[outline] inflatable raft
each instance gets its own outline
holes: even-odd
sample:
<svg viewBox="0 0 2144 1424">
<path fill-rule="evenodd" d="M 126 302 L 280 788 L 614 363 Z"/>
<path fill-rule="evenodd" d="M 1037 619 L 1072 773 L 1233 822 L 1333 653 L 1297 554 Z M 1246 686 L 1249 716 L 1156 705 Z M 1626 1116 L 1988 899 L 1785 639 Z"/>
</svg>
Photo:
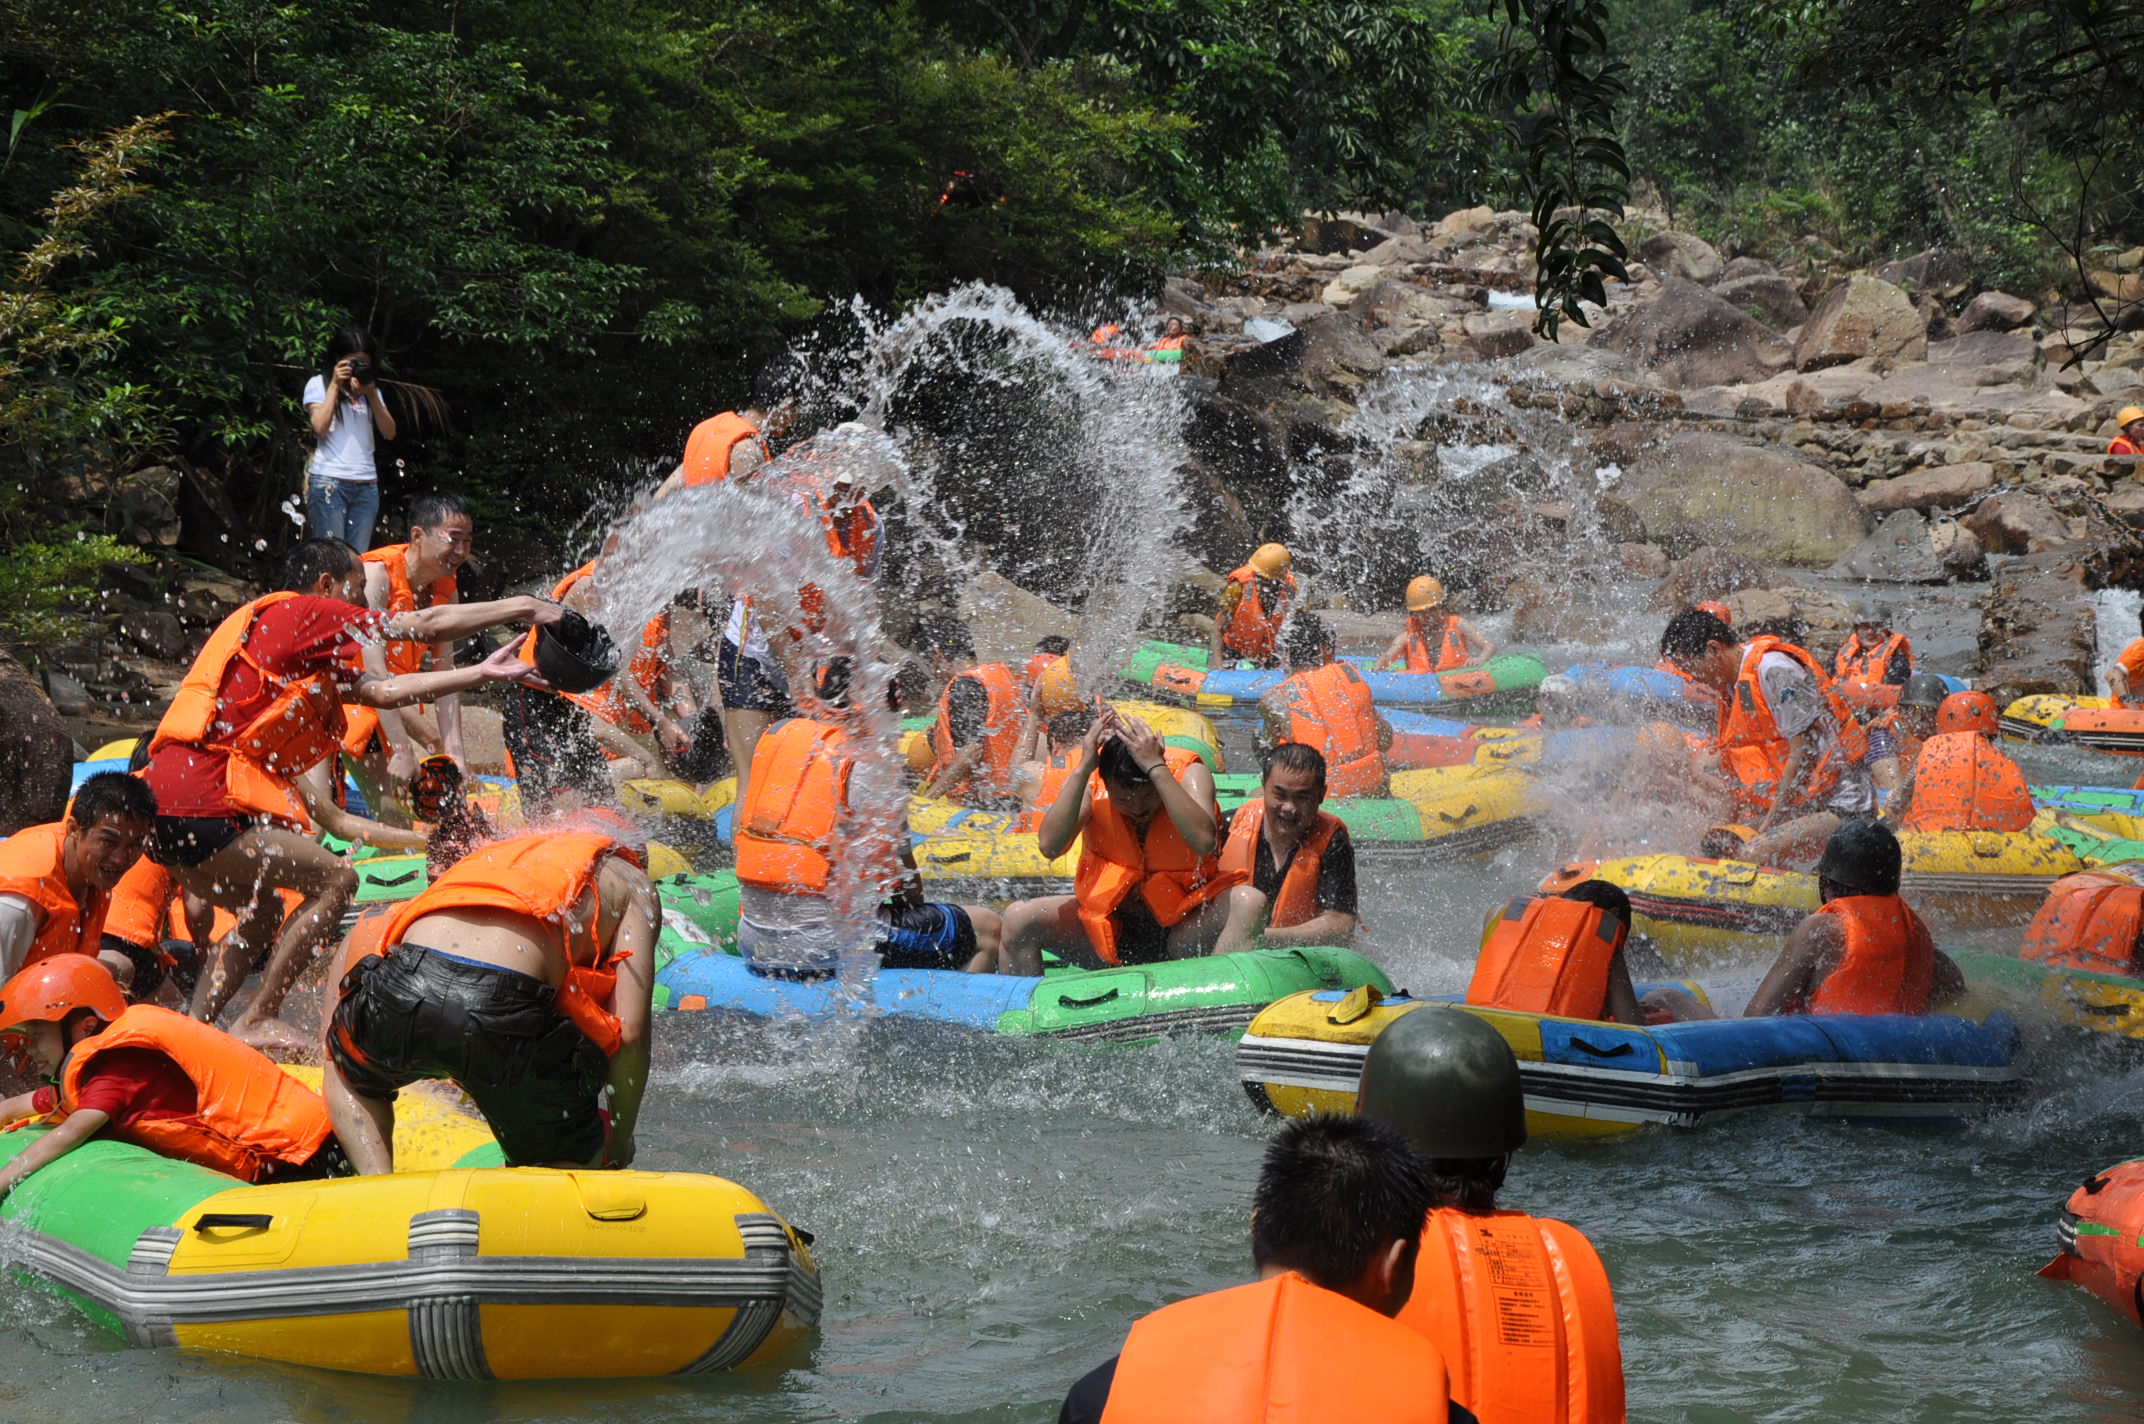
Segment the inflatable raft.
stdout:
<svg viewBox="0 0 2144 1424">
<path fill-rule="evenodd" d="M 2144 1158 L 2117 1165 L 2084 1181 L 2072 1194 L 2057 1229 L 2062 1253 L 2037 1273 L 2043 1278 L 2064 1281 L 2082 1287 L 2112 1306 L 2133 1325 L 2144 1325 Z"/>
<path fill-rule="evenodd" d="M 2005 738 L 2018 741 L 2080 746 L 2105 752 L 2144 756 L 2144 708 L 2116 707 L 2109 698 L 2072 697 L 2056 694 L 2033 694 L 2016 700 L 2001 712 L 2000 725 Z"/>
<path fill-rule="evenodd" d="M 1998 987 L 2036 1004 L 2059 1023 L 2094 1033 L 2144 1042 L 2144 979 L 2070 967 L 2039 964 L 2006 955 L 1962 951 L 1952 955 L 1971 983 Z"/>
<path fill-rule="evenodd" d="M 1687 1127 L 1733 1113 L 1757 1110 L 1886 1122 L 1945 1122 L 1981 1116 L 2017 1101 L 2025 1089 L 2017 1025 L 1999 1011 L 1980 1021 L 1949 1015 L 1821 1016 L 1722 1020 L 1641 1028 L 1476 1007 L 1444 1001 L 1324 990 L 1283 999 L 1255 1019 L 1237 1047 L 1238 1076 L 1254 1105 L 1289 1116 L 1352 1111 L 1364 1057 L 1377 1035 L 1400 1014 L 1425 1010 L 1470 1013 L 1497 1028 L 1518 1057 L 1530 1134 L 1542 1136 L 1615 1136 L 1652 1124 Z"/>
<path fill-rule="evenodd" d="M 1375 659 L 1351 658 L 1365 676 L 1375 702 L 1392 705 L 1465 704 L 1526 706 L 1548 669 L 1531 655 L 1504 654 L 1478 667 L 1443 673 L 1371 672 L 1368 665 Z M 1151 641 L 1144 644 L 1119 674 L 1128 682 L 1145 691 L 1211 708 L 1251 703 L 1285 679 L 1285 673 L 1269 669 L 1228 669 L 1209 671 L 1207 650 L 1187 645 Z"/>
<path fill-rule="evenodd" d="M 821 1289 L 806 1238 L 745 1189 L 714 1177 L 684 1173 L 504 1169 L 483 1124 L 456 1111 L 423 1107 L 417 1089 L 399 1096 L 397 1159 L 409 1169 L 389 1176 L 257 1186 L 118 1142 L 94 1140 L 28 1178 L 3 1204 L 12 1270 L 79 1303 L 93 1320 L 138 1346 L 221 1352 L 320 1368 L 443 1379 L 585 1378 L 707 1373 L 767 1361 L 807 1336 L 818 1322 Z M 12 1159 L 47 1128 L 0 1133 L 0 1161 Z"/>
</svg>

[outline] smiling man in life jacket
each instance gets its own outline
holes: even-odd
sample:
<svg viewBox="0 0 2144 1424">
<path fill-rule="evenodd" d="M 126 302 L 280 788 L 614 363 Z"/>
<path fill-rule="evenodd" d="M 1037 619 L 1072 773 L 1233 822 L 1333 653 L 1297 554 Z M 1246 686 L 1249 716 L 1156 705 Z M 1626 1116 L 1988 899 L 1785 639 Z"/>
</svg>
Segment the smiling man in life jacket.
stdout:
<svg viewBox="0 0 2144 1424">
<path fill-rule="evenodd" d="M 1816 868 L 1822 909 L 1800 921 L 1744 1011 L 1746 1017 L 1786 1014 L 1920 1014 L 1934 1011 L 1963 989 L 1963 977 L 1954 962 L 1935 948 L 1927 928 L 1899 896 L 1903 855 L 1895 835 L 1878 821 L 1858 820 L 1844 823 L 1828 840 Z"/>
<path fill-rule="evenodd" d="M 1327 764 L 1329 794 L 1342 797 L 1386 795 L 1389 785 L 1384 757 L 1393 742 L 1391 728 L 1374 709 L 1369 685 L 1355 665 L 1335 659 L 1332 638 L 1322 619 L 1306 612 L 1294 619 L 1285 638 L 1286 680 L 1260 697 L 1262 739 L 1267 747 L 1290 741 L 1317 748 Z"/>
<path fill-rule="evenodd" d="M 1999 727 L 1995 703 L 1986 693 L 1969 691 L 1950 694 L 1936 712 L 1936 734 L 1923 745 L 1912 769 L 1892 799 L 1888 814 L 1902 831 L 2020 831 L 2031 825 L 2037 812 L 2021 769 L 1992 743 Z"/>
<path fill-rule="evenodd" d="M 64 821 L 27 827 L 0 843 L 0 974 L 11 976 L 38 960 L 62 953 L 98 957 L 112 894 L 141 857 L 157 812 L 156 798 L 142 781 L 124 772 L 102 772 L 87 778 L 74 794 Z M 130 973 L 132 964 L 124 955 L 114 955 L 113 973 Z"/>
<path fill-rule="evenodd" d="M 1003 973 L 1039 975 L 1044 948 L 1110 965 L 1149 963 L 1208 954 L 1218 942 L 1248 939 L 1258 912 L 1253 904 L 1228 894 L 1246 878 L 1221 869 L 1221 837 L 1212 774 L 1195 752 L 1168 748 L 1143 721 L 1102 710 L 1082 742 L 1080 758 L 1035 832 L 1041 853 L 1052 860 L 1080 842 L 1074 894 L 1015 902 L 1004 913 Z"/>
<path fill-rule="evenodd" d="M 1937 711 L 1950 694 L 1944 681 L 1933 673 L 1916 673 L 1902 686 L 1895 706 L 1875 719 L 1867 728 L 1869 751 L 1868 765 L 1873 783 L 1886 797 L 1891 796 L 1910 774 L 1926 742 L 1937 733 Z"/>
<path fill-rule="evenodd" d="M 329 1115 L 321 1098 L 258 1051 L 213 1026 L 154 1005 L 129 1005 L 103 965 L 83 955 L 64 954 L 36 962 L 0 985 L 0 1041 L 17 1040 L 55 1084 L 0 1103 L 0 1119 L 11 1122 L 32 1114 L 53 1114 L 58 1124 L 0 1169 L 0 1197 L 26 1178 L 96 1136 L 126 1142 L 252 1183 L 307 1180 L 348 1174 L 349 1167 L 330 1133 Z"/>
<path fill-rule="evenodd" d="M 387 919 L 375 938 L 357 932 L 344 950 L 326 1030 L 325 1094 L 337 1133 L 360 1174 L 391 1173 L 395 1092 L 418 1078 L 448 1077 L 467 1093 L 490 1125 L 510 1166 L 628 1166 L 649 1068 L 649 1026 L 659 908 L 638 849 L 570 820 L 558 828 L 492 843 L 457 863 Z"/>
<path fill-rule="evenodd" d="M 1721 767 L 1737 784 L 1736 810 L 1755 827 L 1738 858 L 1768 865 L 1808 864 L 1825 837 L 1845 819 L 1874 812 L 1874 788 L 1866 768 L 1867 740 L 1822 669 L 1808 652 L 1777 637 L 1759 636 L 1741 642 L 1716 616 L 1694 609 L 1677 615 L 1668 623 L 1660 644 L 1661 655 L 1723 698 L 1715 741 Z"/>
<path fill-rule="evenodd" d="M 1251 898 L 1256 918 L 1235 917 L 1235 927 L 1249 931 L 1239 942 L 1225 937 L 1216 944 L 1216 953 L 1292 945 L 1351 946 L 1359 924 L 1355 853 L 1347 828 L 1338 818 L 1322 811 L 1327 775 L 1325 759 L 1315 747 L 1286 741 L 1263 754 L 1261 794 L 1230 813 L 1223 827 L 1222 872 L 1245 880 L 1229 892 L 1232 898 Z"/>
<path fill-rule="evenodd" d="M 1250 1424 L 1268 1420 L 1311 1424 L 1473 1424 L 1474 1415 L 1447 1394 L 1446 1365 L 1430 1340 L 1390 1319 L 1409 1297 L 1431 1197 L 1420 1159 L 1399 1135 L 1365 1118 L 1335 1116 L 1288 1122 L 1267 1149 L 1251 1218 L 1252 1252 L 1259 1280 L 1166 1305 L 1135 1322 L 1119 1355 L 1075 1382 L 1061 1407 L 1058 1424 Z"/>
<path fill-rule="evenodd" d="M 965 624 L 948 615 L 931 615 L 919 622 L 915 639 L 942 691 L 930 737 L 934 758 L 933 768 L 917 795 L 950 797 L 967 805 L 990 809 L 1010 809 L 1013 804 L 1013 782 L 1027 706 L 1019 674 L 1005 663 L 977 663 L 973 635 Z"/>
<path fill-rule="evenodd" d="M 1623 950 L 1630 929 L 1631 909 L 1626 892 L 1611 883 L 1595 879 L 1583 882 L 1554 896 L 1521 897 L 1511 900 L 1486 933 L 1464 1002 L 1514 1011 L 1637 1025 L 1645 1024 Z"/>
<path fill-rule="evenodd" d="M 1583 1233 L 1560 1221 L 1495 1207 L 1513 1154 L 1527 1139 L 1525 1111 L 1517 1060 L 1499 1032 L 1478 1017 L 1428 1005 L 1396 1018 L 1373 1042 L 1363 1064 L 1356 1111 L 1407 1138 L 1424 1157 L 1431 1196 L 1409 1297 L 1396 1319 L 1429 1339 L 1447 1365 L 1450 1398 L 1485 1424 L 1624 1424 L 1625 1389 L 1613 1292 L 1598 1254 Z"/>
<path fill-rule="evenodd" d="M 1409 673 L 1446 672 L 1480 665 L 1494 655 L 1495 645 L 1472 624 L 1445 607 L 1445 590 L 1440 580 L 1426 574 L 1413 579 L 1407 586 L 1405 600 L 1408 611 L 1404 628 L 1371 665 L 1374 672 L 1400 666 Z"/>
<path fill-rule="evenodd" d="M 467 691 L 489 681 L 526 681 L 535 671 L 506 648 L 474 667 L 390 677 L 355 670 L 362 644 L 390 641 L 450 642 L 504 622 L 556 622 L 562 610 L 531 597 L 382 614 L 362 607 L 363 563 L 340 539 L 302 542 L 285 561 L 282 591 L 251 602 L 229 616 L 202 648 L 154 735 L 143 778 L 156 796 L 158 813 L 146 853 L 172 870 L 180 888 L 243 920 L 250 914 L 280 913 L 279 891 L 295 890 L 305 901 L 282 925 L 255 996 L 233 1028 L 256 1046 L 301 1049 L 306 1040 L 275 1017 L 295 976 L 332 935 L 357 886 L 356 872 L 304 832 L 309 820 L 297 779 L 340 748 L 343 695 L 365 706 L 393 707 Z"/>
<path fill-rule="evenodd" d="M 1909 640 L 1891 628 L 1888 615 L 1877 605 L 1868 602 L 1858 610 L 1851 635 L 1838 651 L 1833 672 L 1835 681 L 1872 686 L 1877 685 L 1902 686 L 1913 673 L 1913 654 Z"/>
<path fill-rule="evenodd" d="M 1278 639 L 1297 591 L 1291 552 L 1282 544 L 1268 543 L 1257 548 L 1247 563 L 1228 574 L 1209 643 L 1209 667 L 1218 671 L 1238 662 L 1254 667 L 1269 668 L 1278 665 Z"/>
</svg>

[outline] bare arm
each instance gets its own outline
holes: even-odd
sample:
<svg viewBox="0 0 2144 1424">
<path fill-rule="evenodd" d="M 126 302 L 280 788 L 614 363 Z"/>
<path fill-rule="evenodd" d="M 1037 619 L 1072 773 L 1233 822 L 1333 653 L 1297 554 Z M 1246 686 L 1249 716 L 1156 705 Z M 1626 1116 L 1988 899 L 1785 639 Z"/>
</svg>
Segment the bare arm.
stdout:
<svg viewBox="0 0 2144 1424">
<path fill-rule="evenodd" d="M 0 1171 L 0 1197 L 4 1197 L 30 1175 L 73 1150 L 102 1130 L 109 1122 L 108 1114 L 97 1110 L 78 1110 L 70 1115 L 59 1125 L 28 1146 Z"/>
<path fill-rule="evenodd" d="M 1045 812 L 1037 831 L 1038 847 L 1044 856 L 1053 860 L 1066 853 L 1085 825 L 1089 814 L 1093 775 L 1098 765 L 1098 747 L 1105 732 L 1104 719 L 1098 719 L 1083 739 L 1079 762 L 1064 783 L 1056 799 Z"/>
<path fill-rule="evenodd" d="M 327 380 L 324 399 L 307 407 L 310 424 L 316 439 L 325 439 L 331 430 L 347 390 L 348 370 L 348 357 L 337 364 Z"/>
<path fill-rule="evenodd" d="M 2130 695 L 2131 687 L 2128 671 L 2121 663 L 2117 662 L 2106 669 L 2104 674 L 2110 695 L 2117 703 L 2126 703 Z"/>
<path fill-rule="evenodd" d="M 547 686 L 529 665 L 521 662 L 511 646 L 499 649 L 481 664 L 438 672 L 411 674 L 387 678 L 366 678 L 353 690 L 353 700 L 377 708 L 402 706 L 421 701 L 437 699 L 471 689 L 488 681 L 515 681 L 538 687 Z"/>
<path fill-rule="evenodd" d="M 1768 829 L 1800 790 L 1815 760 L 1809 755 L 1813 737 L 1808 730 L 1786 739 L 1788 750 L 1787 762 L 1774 788 L 1769 807 L 1754 829 L 1760 833 Z"/>
<path fill-rule="evenodd" d="M 1746 1006 L 1743 1017 L 1771 1016 L 1791 1011 L 1807 1002 L 1810 995 L 1836 965 L 1844 949 L 1843 930 L 1833 917 L 1813 914 L 1804 919 L 1789 936 L 1780 955 Z"/>
<path fill-rule="evenodd" d="M 332 778 L 335 760 L 331 757 L 314 765 L 295 779 L 295 784 L 315 825 L 323 831 L 353 845 L 368 844 L 384 849 L 419 852 L 427 846 L 427 838 L 414 831 L 395 828 L 351 813 L 334 800 Z"/>
<path fill-rule="evenodd" d="M 1357 916 L 1337 910 L 1325 910 L 1307 921 L 1281 928 L 1269 926 L 1261 932 L 1260 941 L 1264 946 L 1285 947 L 1301 945 L 1346 946 L 1351 944 L 1359 923 Z"/>
<path fill-rule="evenodd" d="M 1468 651 L 1468 666 L 1477 666 L 1487 661 L 1495 653 L 1495 645 L 1467 620 L 1454 618 L 1454 625 Z"/>
<path fill-rule="evenodd" d="M 617 964 L 617 979 L 610 1006 L 620 1023 L 621 1044 L 611 1061 L 608 1083 L 612 1133 L 604 1155 L 606 1163 L 629 1167 L 634 1155 L 634 1133 L 647 1082 L 650 1064 L 649 1027 L 651 1016 L 657 914 L 655 892 L 642 876 L 632 890 L 632 900 L 621 919 L 614 938 L 613 953 L 626 956 Z"/>
<path fill-rule="evenodd" d="M 436 643 L 457 641 L 500 624 L 523 621 L 539 627 L 557 623 L 564 615 L 563 605 L 529 596 L 517 596 L 499 600 L 473 603 L 449 603 L 390 615 L 383 624 L 383 636 L 391 640 Z"/>
<path fill-rule="evenodd" d="M 1404 630 L 1393 639 L 1371 664 L 1370 671 L 1381 671 L 1398 666 L 1404 657 L 1409 635 Z"/>
<path fill-rule="evenodd" d="M 369 407 L 376 432 L 387 440 L 396 439 L 398 429 L 395 420 L 382 399 L 376 384 L 359 388 Z"/>
<path fill-rule="evenodd" d="M 941 770 L 933 774 L 916 793 L 925 798 L 946 795 L 944 788 L 961 785 L 981 761 L 986 751 L 984 743 L 978 742 L 968 747 L 958 750 L 952 760 Z"/>
<path fill-rule="evenodd" d="M 1605 1016 L 1609 1022 L 1634 1026 L 1644 1026 L 1645 1018 L 1638 1002 L 1625 954 L 1619 947 L 1611 962 L 1606 993 Z"/>
</svg>

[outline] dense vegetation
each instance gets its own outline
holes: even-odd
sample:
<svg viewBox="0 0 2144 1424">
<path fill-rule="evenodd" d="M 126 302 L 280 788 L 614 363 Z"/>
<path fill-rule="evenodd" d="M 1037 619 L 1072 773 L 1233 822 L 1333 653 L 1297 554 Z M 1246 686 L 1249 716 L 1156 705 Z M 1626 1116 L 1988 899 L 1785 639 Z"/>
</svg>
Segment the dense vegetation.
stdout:
<svg viewBox="0 0 2144 1424">
<path fill-rule="evenodd" d="M 1728 248 L 1787 258 L 1813 240 L 1853 263 L 1941 243 L 1968 250 L 1984 277 L 2037 295 L 2064 278 L 2062 245 L 2112 241 L 2137 223 L 2136 164 L 2111 146 L 2136 130 L 2138 42 L 2126 0 L 2071 6 L 1894 0 L 634 0 L 570 7 L 525 0 L 382 0 L 363 7 L 303 7 L 262 0 L 0 0 L 0 111 L 12 118 L 0 176 L 0 550 L 0 608 L 24 576 L 48 598 L 100 555 L 72 535 L 103 526 L 62 498 L 84 475 L 181 455 L 224 482 L 245 521 L 272 540 L 291 527 L 274 509 L 297 488 L 306 446 L 295 397 L 333 327 L 355 318 L 383 341 L 411 484 L 450 481 L 474 493 L 501 534 L 646 476 L 700 415 L 741 401 L 770 354 L 856 295 L 885 306 L 967 278 L 998 281 L 1045 307 L 1094 309 L 1184 261 L 1219 262 L 1310 210 L 1399 208 L 1426 215 L 1473 203 L 1613 202 L 1627 168 L 1639 194 Z M 1550 243 L 1572 289 L 1613 262 L 1613 234 L 1574 229 Z M 7 641 L 36 633 L 12 612 Z"/>
</svg>

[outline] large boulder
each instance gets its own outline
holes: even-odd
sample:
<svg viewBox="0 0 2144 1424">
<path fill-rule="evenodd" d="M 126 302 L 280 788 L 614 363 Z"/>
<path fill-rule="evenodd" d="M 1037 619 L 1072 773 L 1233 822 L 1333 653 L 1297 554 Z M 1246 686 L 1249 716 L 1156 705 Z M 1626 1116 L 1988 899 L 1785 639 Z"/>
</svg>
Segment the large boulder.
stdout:
<svg viewBox="0 0 2144 1424">
<path fill-rule="evenodd" d="M 63 813 L 69 791 L 75 744 L 34 675 L 12 658 L 0 652 L 0 837 L 11 835 L 25 827 L 57 820 Z"/>
<path fill-rule="evenodd" d="M 1826 295 L 1803 325 L 1794 349 L 1794 365 L 1803 372 L 1838 365 L 1867 357 L 1890 366 L 1925 359 L 1927 352 L 1926 324 L 1914 303 L 1900 287 L 1873 277 L 1855 275 Z"/>
<path fill-rule="evenodd" d="M 1717 250 L 1700 238 L 1686 233 L 1669 231 L 1657 234 L 1639 245 L 1633 255 L 1657 275 L 1664 277 L 1677 277 L 1701 284 L 1709 284 L 1721 278 L 1725 264 Z"/>
<path fill-rule="evenodd" d="M 2043 360 L 2038 346 L 2028 334 L 1981 329 L 1929 345 L 1927 359 L 1929 365 L 1954 370 L 1979 385 L 2031 384 Z"/>
<path fill-rule="evenodd" d="M 1961 335 L 1981 331 L 2008 331 L 2024 325 L 2032 319 L 2036 308 L 2030 300 L 1999 291 L 1986 291 L 1975 296 L 1966 306 L 1954 323 L 1954 330 Z"/>
<path fill-rule="evenodd" d="M 1614 491 L 1641 518 L 1649 538 L 1673 552 L 1709 545 L 1774 563 L 1827 567 L 1851 551 L 1868 534 L 1868 520 L 1852 493 L 1826 465 L 1792 451 L 1718 434 L 1672 435 L 1642 459 Z"/>
<path fill-rule="evenodd" d="M 2023 696 L 2042 693 L 2081 695 L 2095 687 L 2096 621 L 2082 566 L 2055 553 L 2017 559 L 2000 570 L 1985 604 L 1978 639 L 1983 668 L 1975 683 L 2001 706 Z"/>
<path fill-rule="evenodd" d="M 2074 542 L 2068 522 L 2042 497 L 2022 490 L 2010 490 L 1985 499 L 1960 521 L 1977 536 L 1988 551 L 2000 553 L 2033 554 L 2054 550 Z"/>
<path fill-rule="evenodd" d="M 1697 549 L 1675 562 L 1656 589 L 1649 605 L 1655 609 L 1677 612 L 1703 602 L 1724 600 L 1727 596 L 1747 589 L 1771 589 L 1787 582 L 1776 569 L 1740 554 L 1709 547 Z"/>
<path fill-rule="evenodd" d="M 1759 382 L 1787 368 L 1793 356 L 1788 343 L 1743 310 L 1687 279 L 1670 277 L 1658 283 L 1654 297 L 1592 336 L 1587 344 L 1628 355 L 1674 386 L 1689 388 Z"/>
<path fill-rule="evenodd" d="M 1873 513 L 1954 508 L 1992 489 L 1997 481 L 1993 464 L 1979 461 L 1918 469 L 1890 480 L 1873 482 L 1856 494 L 1863 507 Z"/>
<path fill-rule="evenodd" d="M 1809 313 L 1794 284 L 1775 272 L 1726 278 L 1712 287 L 1715 295 L 1748 313 L 1775 331 L 1784 332 L 1805 323 Z"/>
<path fill-rule="evenodd" d="M 1868 537 L 1830 569 L 1832 576 L 1873 582 L 1923 584 L 1946 582 L 1949 572 L 1935 554 L 1927 521 L 1922 514 L 1909 508 L 1887 512 Z"/>
</svg>

